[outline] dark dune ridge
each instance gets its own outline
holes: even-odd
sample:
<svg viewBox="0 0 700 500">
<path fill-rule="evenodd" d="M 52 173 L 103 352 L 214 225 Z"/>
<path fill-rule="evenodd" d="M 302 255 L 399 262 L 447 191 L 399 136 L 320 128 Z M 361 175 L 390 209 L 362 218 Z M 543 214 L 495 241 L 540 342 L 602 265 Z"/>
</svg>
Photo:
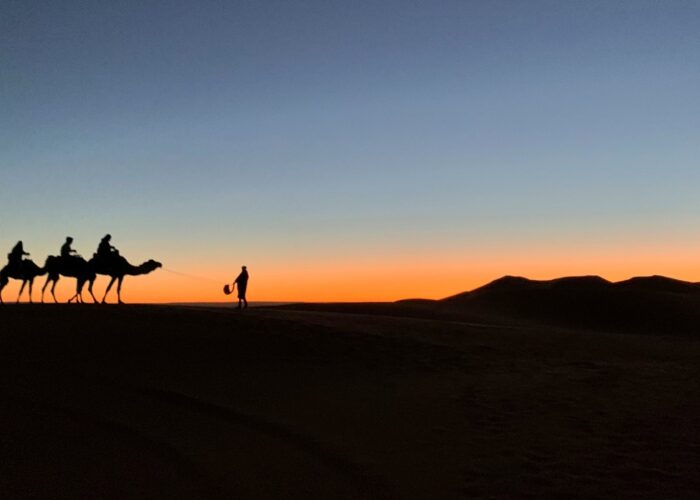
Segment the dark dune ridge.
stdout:
<svg viewBox="0 0 700 500">
<path fill-rule="evenodd" d="M 4 305 L 0 311 L 0 498 L 354 498 L 697 498 L 700 486 L 700 340 L 690 325 L 698 325 L 696 285 L 655 277 L 612 284 L 598 278 L 570 278 L 543 283 L 508 277 L 476 290 L 440 301 L 415 300 L 380 304 L 309 304 L 251 309 L 243 313 L 218 307 L 62 305 Z"/>
<path fill-rule="evenodd" d="M 580 328 L 651 333 L 656 334 L 695 334 L 700 323 L 700 287 L 696 284 L 659 276 L 633 278 L 625 281 L 613 283 L 596 276 L 562 278 L 548 281 L 534 281 L 521 278 L 505 277 L 476 290 L 444 299 L 441 304 L 487 314 L 495 314 L 510 318 Z"/>
<path fill-rule="evenodd" d="M 548 325 L 600 331 L 685 335 L 697 335 L 700 322 L 700 284 L 660 276 L 638 277 L 619 282 L 611 282 L 597 276 L 567 277 L 552 280 L 538 281 L 521 277 L 505 276 L 477 289 L 439 300 L 414 299 L 402 300 L 395 303 L 333 304 L 296 304 L 285 307 L 289 309 L 323 311 L 352 312 L 433 319 L 511 324 Z"/>
</svg>

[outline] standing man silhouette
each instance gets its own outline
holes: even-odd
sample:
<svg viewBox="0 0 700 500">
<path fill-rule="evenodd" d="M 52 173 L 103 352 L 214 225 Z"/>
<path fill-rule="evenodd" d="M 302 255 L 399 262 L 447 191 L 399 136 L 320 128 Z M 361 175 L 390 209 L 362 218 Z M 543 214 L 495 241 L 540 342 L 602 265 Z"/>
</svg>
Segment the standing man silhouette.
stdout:
<svg viewBox="0 0 700 500">
<path fill-rule="evenodd" d="M 234 281 L 233 286 L 238 285 L 238 309 L 247 308 L 248 306 L 246 297 L 247 285 L 249 277 L 246 266 L 242 266 L 242 271 Z"/>
</svg>

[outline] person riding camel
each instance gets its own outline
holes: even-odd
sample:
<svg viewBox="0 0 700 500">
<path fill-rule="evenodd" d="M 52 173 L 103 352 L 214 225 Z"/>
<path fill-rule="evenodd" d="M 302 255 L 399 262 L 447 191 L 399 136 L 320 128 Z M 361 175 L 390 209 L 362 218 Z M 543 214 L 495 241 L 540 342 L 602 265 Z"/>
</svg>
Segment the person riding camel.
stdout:
<svg viewBox="0 0 700 500">
<path fill-rule="evenodd" d="M 95 255 L 96 260 L 102 265 L 108 265 L 113 262 L 115 257 L 119 255 L 119 251 L 115 247 L 110 244 L 111 236 L 112 235 L 108 234 L 103 237 L 98 246 L 97 251 Z"/>
<path fill-rule="evenodd" d="M 8 255 L 9 267 L 17 270 L 21 269 L 24 256 L 28 256 L 31 255 L 23 250 L 23 241 L 18 241 L 11 251 Z"/>
<path fill-rule="evenodd" d="M 62 259 L 63 259 L 67 262 L 72 258 L 79 257 L 78 252 L 71 248 L 72 241 L 74 241 L 72 237 L 67 237 L 65 242 L 61 247 L 60 255 Z"/>
</svg>

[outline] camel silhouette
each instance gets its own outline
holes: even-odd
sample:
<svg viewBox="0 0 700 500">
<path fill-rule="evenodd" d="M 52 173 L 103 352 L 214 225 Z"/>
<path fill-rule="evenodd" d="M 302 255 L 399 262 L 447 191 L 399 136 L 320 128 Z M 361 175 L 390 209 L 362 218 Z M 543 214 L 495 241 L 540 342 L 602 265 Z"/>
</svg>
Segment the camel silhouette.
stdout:
<svg viewBox="0 0 700 500">
<path fill-rule="evenodd" d="M 27 259 L 22 261 L 21 266 L 15 266 L 7 265 L 0 270 L 0 304 L 3 304 L 2 295 L 2 291 L 11 279 L 21 280 L 22 284 L 20 290 L 17 300 L 18 303 L 24 291 L 25 286 L 29 283 L 29 302 L 32 303 L 32 298 L 33 282 L 36 277 L 47 273 L 46 267 L 40 268 L 31 260 Z"/>
<path fill-rule="evenodd" d="M 60 276 L 77 278 L 76 294 L 67 302 L 71 302 L 75 299 L 78 302 L 83 302 L 82 295 L 82 290 L 86 282 L 90 282 L 89 290 L 94 302 L 98 302 L 92 291 L 92 285 L 96 278 L 96 274 L 91 264 L 82 257 L 71 257 L 67 259 L 59 256 L 48 256 L 44 266 L 48 273 L 47 279 L 41 291 L 41 302 L 44 303 L 44 293 L 49 283 L 53 283 L 50 291 L 56 304 L 58 301 L 55 295 L 55 288 Z"/>
<path fill-rule="evenodd" d="M 102 304 L 106 303 L 107 296 L 114 283 L 118 281 L 117 290 L 118 303 L 123 304 L 121 297 L 121 289 L 125 276 L 134 276 L 148 274 L 161 267 L 161 263 L 151 259 L 138 266 L 131 265 L 123 256 L 115 255 L 109 263 L 99 262 L 94 256 L 89 262 L 80 257 L 73 257 L 66 259 L 54 256 L 48 257 L 45 266 L 48 276 L 42 290 L 42 303 L 44 299 L 44 293 L 49 283 L 52 283 L 51 292 L 55 302 L 58 302 L 55 295 L 55 287 L 61 275 L 67 277 L 74 277 L 77 281 L 75 294 L 69 301 L 83 302 L 82 293 L 85 283 L 89 283 L 88 290 L 94 302 L 98 302 L 93 292 L 93 285 L 98 274 L 110 276 L 111 280 L 102 299 Z"/>
</svg>

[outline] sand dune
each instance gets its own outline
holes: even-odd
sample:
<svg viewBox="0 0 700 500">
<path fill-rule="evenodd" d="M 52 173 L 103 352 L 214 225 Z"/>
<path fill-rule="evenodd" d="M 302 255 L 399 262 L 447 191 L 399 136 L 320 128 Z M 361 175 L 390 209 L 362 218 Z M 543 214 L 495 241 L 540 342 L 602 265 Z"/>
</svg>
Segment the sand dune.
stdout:
<svg viewBox="0 0 700 500">
<path fill-rule="evenodd" d="M 697 335 L 700 322 L 700 285 L 661 276 L 639 277 L 616 283 L 610 282 L 598 276 L 568 277 L 544 281 L 531 280 L 521 277 L 505 276 L 482 287 L 439 300 L 413 299 L 389 303 L 353 303 L 297 304 L 284 306 L 289 310 L 370 314 L 515 326 L 546 326 L 579 330 L 654 334 Z"/>
<path fill-rule="evenodd" d="M 455 303 L 335 305 L 344 312 L 295 310 L 287 308 L 249 310 L 244 315 L 231 310 L 164 306 L 7 306 L 0 308 L 0 393 L 2 397 L 0 452 L 0 495 L 4 498 L 433 498 L 552 496 L 581 497 L 696 497 L 700 487 L 700 430 L 700 342 L 684 328 L 679 335 L 619 334 L 590 329 L 555 326 L 557 320 L 536 325 L 531 318 L 515 320 L 485 313 L 495 291 L 480 291 L 480 310 L 460 313 Z M 628 293 L 647 294 L 646 284 Z"/>
<path fill-rule="evenodd" d="M 477 313 L 547 324 L 594 330 L 657 334 L 696 334 L 700 318 L 700 287 L 696 284 L 659 276 L 635 278 L 614 284 L 597 276 L 563 278 L 549 281 L 533 281 L 522 278 L 506 277 L 476 290 L 445 299 L 440 303 Z"/>
</svg>

